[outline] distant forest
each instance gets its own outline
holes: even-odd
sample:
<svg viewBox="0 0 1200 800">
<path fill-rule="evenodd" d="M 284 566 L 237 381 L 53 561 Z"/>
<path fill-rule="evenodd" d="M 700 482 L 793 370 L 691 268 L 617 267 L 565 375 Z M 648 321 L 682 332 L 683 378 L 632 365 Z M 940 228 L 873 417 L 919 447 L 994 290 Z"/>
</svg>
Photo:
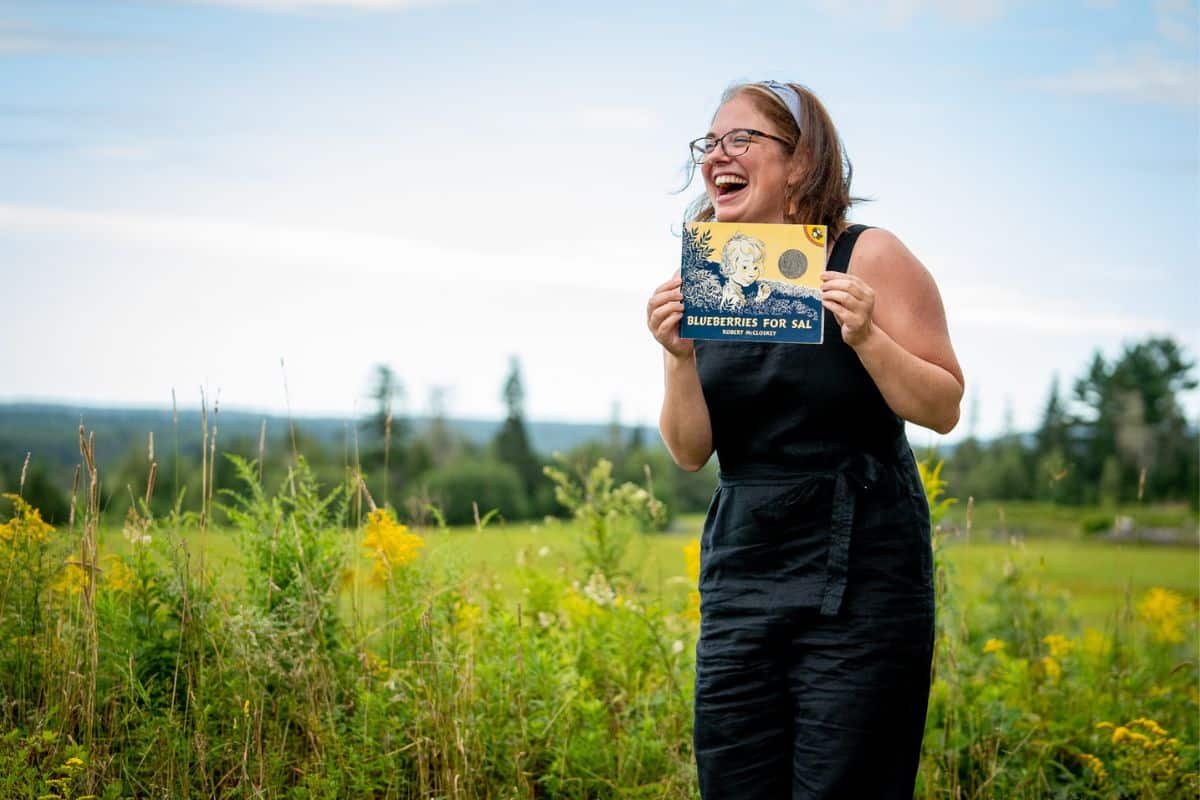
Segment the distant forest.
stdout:
<svg viewBox="0 0 1200 800">
<path fill-rule="evenodd" d="M 602 457 L 612 461 L 616 480 L 648 483 L 673 513 L 704 511 L 716 482 L 716 458 L 696 474 L 675 467 L 654 429 L 621 425 L 616 416 L 609 424 L 580 425 L 526 421 L 520 363 L 514 358 L 500 392 L 508 412 L 501 421 L 452 420 L 438 410 L 444 405 L 435 395 L 432 415 L 414 419 L 401 414 L 405 399 L 403 382 L 388 366 L 378 366 L 374 376 L 374 412 L 361 420 L 295 419 L 208 408 L 206 418 L 210 449 L 215 435 L 215 487 L 241 490 L 231 455 L 262 462 L 258 472 L 268 492 L 283 483 L 298 453 L 326 487 L 344 485 L 360 472 L 377 503 L 386 503 L 411 522 L 467 523 L 493 509 L 506 520 L 526 519 L 561 513 L 542 467 L 557 457 L 582 470 Z M 1040 424 L 1035 431 L 1010 431 L 987 441 L 974 437 L 971 404 L 963 411 L 967 437 L 930 455 L 946 461 L 943 473 L 952 496 L 982 500 L 1038 500 L 1070 505 L 1110 505 L 1133 502 L 1200 502 L 1200 434 L 1182 411 L 1180 396 L 1197 388 L 1192 359 L 1170 338 L 1151 338 L 1128 345 L 1111 361 L 1097 352 L 1065 390 L 1057 375 L 1048 390 Z M 21 492 L 53 523 L 65 522 L 79 448 L 79 422 L 96 438 L 104 514 L 114 523 L 123 518 L 135 498 L 144 498 L 152 461 L 158 466 L 149 508 L 157 515 L 198 509 L 205 421 L 200 411 L 93 409 L 27 404 L 0 405 L 0 492 Z"/>
</svg>

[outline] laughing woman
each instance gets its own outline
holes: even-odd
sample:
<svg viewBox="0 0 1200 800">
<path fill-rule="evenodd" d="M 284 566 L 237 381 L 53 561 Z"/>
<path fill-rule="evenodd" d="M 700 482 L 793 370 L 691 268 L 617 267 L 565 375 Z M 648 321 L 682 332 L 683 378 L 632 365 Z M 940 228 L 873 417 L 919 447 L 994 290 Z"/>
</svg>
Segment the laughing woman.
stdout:
<svg viewBox="0 0 1200 800">
<path fill-rule="evenodd" d="M 662 347 L 666 384 L 659 429 L 675 461 L 685 469 L 699 470 L 716 451 L 721 475 L 701 535 L 701 627 L 696 657 L 694 745 L 702 797 L 712 800 L 766 798 L 912 798 L 929 694 L 935 611 L 928 507 L 904 429 L 905 420 L 946 434 L 958 421 L 963 382 L 935 281 L 917 258 L 890 232 L 848 223 L 849 171 L 836 130 L 822 104 L 802 85 L 767 82 L 732 86 L 725 94 L 707 133 L 691 145 L 707 191 L 690 210 L 693 221 L 825 224 L 830 240 L 828 271 L 822 275 L 823 306 L 835 321 L 819 345 L 684 340 L 678 334 L 683 307 L 679 273 L 656 289 L 647 306 L 648 328 Z"/>
</svg>

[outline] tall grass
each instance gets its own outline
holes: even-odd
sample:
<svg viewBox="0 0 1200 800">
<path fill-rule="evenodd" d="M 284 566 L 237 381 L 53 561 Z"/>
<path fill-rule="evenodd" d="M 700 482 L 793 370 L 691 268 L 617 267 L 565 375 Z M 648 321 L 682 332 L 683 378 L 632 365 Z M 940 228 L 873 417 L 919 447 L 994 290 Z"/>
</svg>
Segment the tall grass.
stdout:
<svg viewBox="0 0 1200 800">
<path fill-rule="evenodd" d="M 81 430 L 80 513 L 65 530 L 54 530 L 18 495 L 7 495 L 0 549 L 0 797 L 341 798 L 695 797 L 690 707 L 696 635 L 694 562 L 678 542 L 662 576 L 635 562 L 661 509 L 645 488 L 615 485 L 604 463 L 579 476 L 562 469 L 551 473 L 575 521 L 559 524 L 575 541 L 532 533 L 502 569 L 462 543 L 494 536 L 483 513 L 472 536 L 406 528 L 386 505 L 377 508 L 357 467 L 348 463 L 343 484 L 321 488 L 299 452 L 279 487 L 262 486 L 258 461 L 235 460 L 238 486 L 213 487 L 216 429 L 205 413 L 205 499 L 198 514 L 150 515 L 156 464 L 117 541 L 102 545 L 94 439 Z M 955 572 L 954 550 L 938 538 L 935 556 L 939 614 L 935 672 L 918 793 L 923 798 L 1111 797 L 1191 797 L 1197 792 L 1197 637 L 1194 601 L 1168 590 L 1130 591 L 1120 613 L 1100 627 L 1082 624 L 1063 595 L 1045 583 L 1036 561 L 1015 544 L 971 591 Z M 233 568 L 219 569 L 204 556 L 227 533 L 211 529 L 217 513 L 226 519 L 238 555 Z M 935 516 L 949 509 L 937 470 L 923 473 Z"/>
</svg>

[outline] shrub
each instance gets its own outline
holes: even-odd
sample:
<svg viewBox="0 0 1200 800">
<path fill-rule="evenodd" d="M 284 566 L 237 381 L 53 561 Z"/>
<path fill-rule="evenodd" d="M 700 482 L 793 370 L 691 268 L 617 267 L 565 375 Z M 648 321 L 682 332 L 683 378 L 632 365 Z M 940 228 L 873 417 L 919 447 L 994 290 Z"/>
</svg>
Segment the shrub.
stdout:
<svg viewBox="0 0 1200 800">
<path fill-rule="evenodd" d="M 474 521 L 475 513 L 472 503 L 477 504 L 480 516 L 495 508 L 507 519 L 524 518 L 528 512 L 528 499 L 519 475 L 512 466 L 492 461 L 474 461 L 454 464 L 435 470 L 429 474 L 426 484 L 427 495 L 440 507 L 446 523 L 452 525 L 470 524 Z"/>
</svg>

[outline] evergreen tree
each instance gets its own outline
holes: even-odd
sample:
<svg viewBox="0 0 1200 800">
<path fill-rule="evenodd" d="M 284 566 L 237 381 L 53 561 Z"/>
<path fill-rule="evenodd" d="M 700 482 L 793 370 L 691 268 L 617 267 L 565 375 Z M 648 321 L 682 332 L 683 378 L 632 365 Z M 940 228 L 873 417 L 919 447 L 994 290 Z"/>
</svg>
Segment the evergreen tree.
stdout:
<svg viewBox="0 0 1200 800">
<path fill-rule="evenodd" d="M 517 473 L 529 497 L 535 497 L 543 479 L 540 464 L 529 442 L 524 419 L 524 404 L 525 394 L 521 377 L 519 360 L 514 355 L 510 360 L 509 371 L 502 388 L 502 397 L 507 410 L 506 417 L 493 441 L 493 449 L 496 459 L 513 467 Z"/>
</svg>

